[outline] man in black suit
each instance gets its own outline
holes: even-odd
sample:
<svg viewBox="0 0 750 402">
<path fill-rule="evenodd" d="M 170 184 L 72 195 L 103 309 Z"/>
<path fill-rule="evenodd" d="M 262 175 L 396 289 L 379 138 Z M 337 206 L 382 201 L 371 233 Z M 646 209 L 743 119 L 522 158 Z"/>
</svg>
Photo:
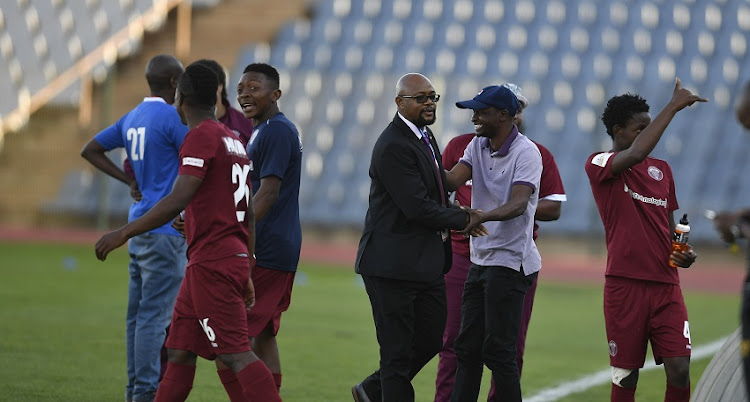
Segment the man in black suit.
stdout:
<svg viewBox="0 0 750 402">
<path fill-rule="evenodd" d="M 444 173 L 438 144 L 427 126 L 435 122 L 436 103 L 439 99 L 431 82 L 421 74 L 411 73 L 399 78 L 395 100 L 398 110 L 393 120 L 381 134 L 373 150 L 369 172 L 371 183 L 368 209 L 356 259 L 356 272 L 361 274 L 371 303 L 380 351 L 380 369 L 351 389 L 356 402 L 385 401 L 413 401 L 415 395 L 410 381 L 428 361 L 440 351 L 446 316 L 445 284 L 443 276 L 451 267 L 451 244 L 448 229 L 462 230 L 479 218 L 474 210 L 463 210 L 448 204 Z"/>
</svg>

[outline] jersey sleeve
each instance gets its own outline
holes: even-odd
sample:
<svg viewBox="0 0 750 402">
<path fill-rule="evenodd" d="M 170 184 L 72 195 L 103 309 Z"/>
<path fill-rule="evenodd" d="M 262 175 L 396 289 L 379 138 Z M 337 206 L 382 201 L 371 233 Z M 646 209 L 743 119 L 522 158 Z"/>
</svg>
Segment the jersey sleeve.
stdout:
<svg viewBox="0 0 750 402">
<path fill-rule="evenodd" d="M 180 149 L 180 165 L 178 174 L 182 175 L 184 174 L 198 177 L 202 179 L 205 178 L 207 172 L 215 156 L 217 144 L 210 140 L 212 136 L 202 135 L 194 129 L 186 137 Z"/>
<path fill-rule="evenodd" d="M 459 148 L 459 137 L 454 137 L 447 145 L 442 155 L 442 162 L 445 170 L 450 170 L 457 164 L 460 157 L 460 152 L 463 152 Z"/>
<path fill-rule="evenodd" d="M 542 161 L 541 156 L 536 147 L 529 146 L 522 150 L 515 162 L 515 168 L 513 178 L 513 185 L 526 185 L 532 188 L 535 192 L 539 190 L 539 185 L 542 172 Z"/>
<path fill-rule="evenodd" d="M 480 137 L 474 137 L 469 143 L 464 150 L 463 155 L 459 160 L 459 162 L 464 164 L 473 169 L 473 162 L 475 155 L 475 142 L 480 140 Z"/>
<path fill-rule="evenodd" d="M 110 126 L 106 128 L 97 134 L 94 138 L 102 147 L 108 151 L 116 148 L 125 147 L 124 141 L 122 133 L 121 128 L 123 117 L 119 120 Z"/>
<path fill-rule="evenodd" d="M 600 153 L 595 153 L 589 157 L 585 166 L 585 169 L 591 183 L 600 183 L 615 177 L 611 169 L 611 163 L 616 152 L 602 152 Z"/>
<path fill-rule="evenodd" d="M 270 122 L 264 129 L 264 134 L 259 143 L 259 152 L 261 156 L 262 163 L 259 174 L 261 179 L 270 176 L 275 176 L 282 179 L 294 153 L 299 153 L 299 139 L 289 127 L 280 122 Z"/>
<path fill-rule="evenodd" d="M 538 145 L 542 160 L 542 172 L 539 191 L 539 199 L 546 199 L 554 201 L 566 201 L 566 196 L 565 191 L 560 174 L 553 155 L 544 147 Z"/>
</svg>

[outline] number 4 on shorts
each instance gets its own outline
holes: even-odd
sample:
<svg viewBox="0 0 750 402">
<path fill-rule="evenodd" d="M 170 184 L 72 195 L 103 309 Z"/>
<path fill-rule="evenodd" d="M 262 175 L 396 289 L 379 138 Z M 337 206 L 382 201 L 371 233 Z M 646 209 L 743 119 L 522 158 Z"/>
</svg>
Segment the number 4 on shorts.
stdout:
<svg viewBox="0 0 750 402">
<path fill-rule="evenodd" d="M 688 340 L 688 344 L 691 344 L 691 337 L 690 332 L 689 325 L 688 321 L 684 321 L 683 336 Z"/>
</svg>

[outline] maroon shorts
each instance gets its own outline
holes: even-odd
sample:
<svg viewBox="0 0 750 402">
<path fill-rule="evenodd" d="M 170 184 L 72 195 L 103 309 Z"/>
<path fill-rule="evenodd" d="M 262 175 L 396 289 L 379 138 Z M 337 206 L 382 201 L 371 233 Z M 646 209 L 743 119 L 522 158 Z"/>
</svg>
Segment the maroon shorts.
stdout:
<svg viewBox="0 0 750 402">
<path fill-rule="evenodd" d="M 611 366 L 626 369 L 638 369 L 644 365 L 648 342 L 650 341 L 656 364 L 662 364 L 663 358 L 691 356 L 691 343 L 687 311 L 679 285 L 614 277 L 607 277 L 605 281 L 604 298 L 604 315 L 609 346 Z"/>
<path fill-rule="evenodd" d="M 251 350 L 247 332 L 246 319 L 247 312 L 244 301 L 248 281 L 249 259 L 245 257 L 232 257 L 226 259 L 204 262 L 188 266 L 177 297 L 166 347 L 170 349 L 187 350 L 212 361 L 217 355 L 246 352 Z"/>
<path fill-rule="evenodd" d="M 270 325 L 274 335 L 278 333 L 280 325 L 281 314 L 288 309 L 291 299 L 291 295 L 295 274 L 294 272 L 274 270 L 257 266 L 252 269 L 252 279 L 255 291 L 256 303 L 247 314 L 247 320 L 248 336 L 254 337 L 260 334 L 264 329 Z"/>
</svg>

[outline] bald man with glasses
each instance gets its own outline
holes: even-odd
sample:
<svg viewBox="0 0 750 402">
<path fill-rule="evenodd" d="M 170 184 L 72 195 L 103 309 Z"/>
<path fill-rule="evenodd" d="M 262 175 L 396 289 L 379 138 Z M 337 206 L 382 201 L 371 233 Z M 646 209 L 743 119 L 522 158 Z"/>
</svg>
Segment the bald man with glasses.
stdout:
<svg viewBox="0 0 750 402">
<path fill-rule="evenodd" d="M 477 211 L 455 207 L 449 203 L 445 185 L 445 174 L 438 145 L 428 126 L 435 122 L 437 102 L 440 98 L 429 79 L 421 74 L 411 73 L 401 77 L 396 85 L 397 93 L 395 100 L 398 110 L 392 121 L 381 134 L 373 150 L 369 172 L 371 183 L 368 209 L 356 259 L 356 272 L 361 274 L 371 303 L 380 351 L 380 368 L 351 390 L 355 401 L 415 401 L 411 380 L 441 349 L 446 317 L 445 283 L 443 276 L 452 267 L 450 229 L 460 230 L 474 226 L 480 216 Z M 483 226 L 479 226 L 472 235 L 485 235 Z"/>
</svg>

